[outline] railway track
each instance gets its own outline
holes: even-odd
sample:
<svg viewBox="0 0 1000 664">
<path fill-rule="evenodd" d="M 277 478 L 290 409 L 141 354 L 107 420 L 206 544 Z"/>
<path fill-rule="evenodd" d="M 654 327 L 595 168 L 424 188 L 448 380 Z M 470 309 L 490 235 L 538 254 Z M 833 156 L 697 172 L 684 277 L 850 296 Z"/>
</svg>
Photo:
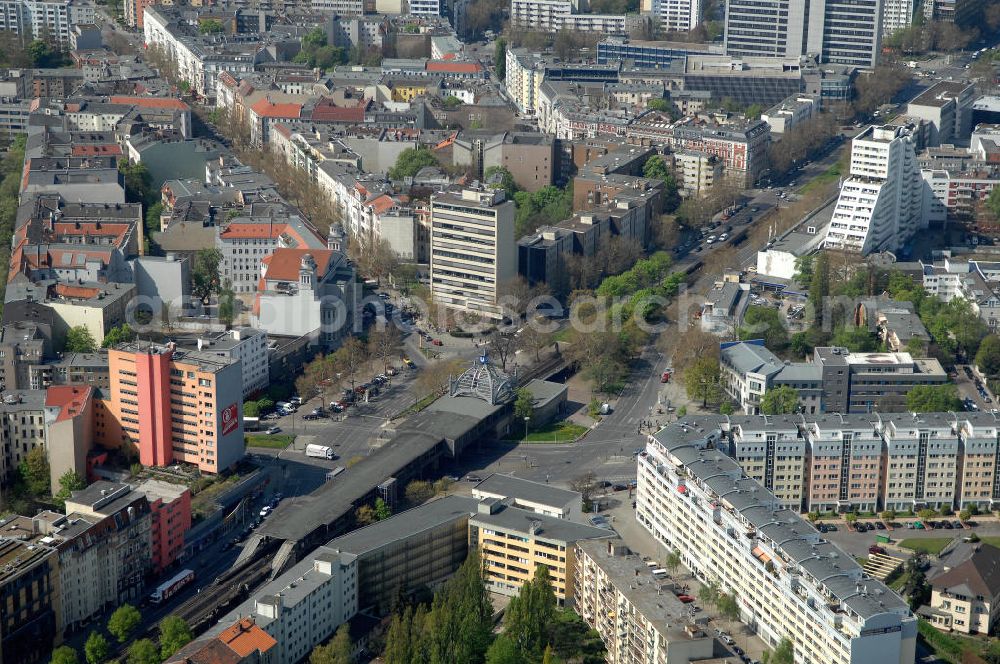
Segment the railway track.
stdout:
<svg viewBox="0 0 1000 664">
<path fill-rule="evenodd" d="M 221 575 L 211 584 L 179 606 L 174 614 L 184 619 L 195 633 L 199 632 L 246 598 L 250 592 L 267 579 L 270 573 L 272 547 L 267 547 L 256 557 L 232 568 Z"/>
</svg>

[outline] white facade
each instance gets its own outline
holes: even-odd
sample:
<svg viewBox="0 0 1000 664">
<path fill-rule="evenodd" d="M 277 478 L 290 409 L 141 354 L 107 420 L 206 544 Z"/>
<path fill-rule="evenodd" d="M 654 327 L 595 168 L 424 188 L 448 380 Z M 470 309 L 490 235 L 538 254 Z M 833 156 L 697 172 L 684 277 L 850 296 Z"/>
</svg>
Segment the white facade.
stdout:
<svg viewBox="0 0 1000 664">
<path fill-rule="evenodd" d="M 516 49 L 508 48 L 506 54 L 505 85 L 508 94 L 521 113 L 530 115 L 536 111 L 536 101 L 544 73 L 537 57 L 525 49 Z"/>
<path fill-rule="evenodd" d="M 700 25 L 703 8 L 703 0 L 652 0 L 652 15 L 657 18 L 661 29 L 668 32 L 686 32 Z"/>
<path fill-rule="evenodd" d="M 213 354 L 233 360 L 239 360 L 241 365 L 244 399 L 267 388 L 269 384 L 268 340 L 265 332 L 254 328 L 245 327 L 227 331 L 211 339 L 198 339 L 198 350 L 205 353 Z"/>
<path fill-rule="evenodd" d="M 919 229 L 927 226 L 922 214 L 923 190 L 910 129 L 906 127 L 872 126 L 852 142 L 850 176 L 842 185 L 840 195 L 823 244 L 827 247 L 868 254 L 877 251 L 899 251 Z"/>
<path fill-rule="evenodd" d="M 331 637 L 338 627 L 352 618 L 358 611 L 357 584 L 358 580 L 357 557 L 352 554 L 342 554 L 321 546 L 314 554 L 262 588 L 252 601 L 252 612 L 257 624 L 277 641 L 273 664 L 295 664 L 306 659 L 314 647 Z M 220 621 L 218 628 L 227 627 L 235 621 L 227 617 Z"/>
<path fill-rule="evenodd" d="M 563 19 L 573 14 L 577 4 L 569 0 L 511 0 L 510 20 L 512 25 L 545 32 L 555 32 L 562 28 Z"/>
<path fill-rule="evenodd" d="M 899 30 L 909 27 L 912 23 L 916 7 L 917 0 L 883 0 L 882 32 L 883 36 L 888 36 Z"/>
<path fill-rule="evenodd" d="M 784 133 L 810 119 L 819 112 L 820 100 L 819 95 L 794 95 L 778 104 L 761 115 L 761 119 L 770 125 L 772 135 Z"/>
<path fill-rule="evenodd" d="M 493 318 L 500 318 L 503 314 L 497 305 L 499 286 L 516 275 L 517 265 L 514 226 L 515 204 L 505 199 L 503 190 L 478 191 L 466 189 L 459 193 L 447 193 L 431 196 L 431 235 L 430 254 L 431 290 L 435 303 L 451 308 L 477 313 Z"/>
<path fill-rule="evenodd" d="M 441 16 L 441 5 L 440 0 L 409 0 L 409 14 L 415 16 Z"/>
<path fill-rule="evenodd" d="M 774 647 L 785 637 L 794 643 L 796 662 L 803 664 L 913 664 L 918 623 L 904 601 L 878 581 L 867 576 L 851 556 L 831 544 L 797 514 L 781 507 L 779 499 L 745 474 L 737 463 L 721 452 L 707 446 L 720 440 L 720 430 L 673 427 L 651 438 L 638 462 L 637 518 L 669 550 L 678 551 L 684 564 L 702 581 L 715 581 L 738 602 L 743 622 L 753 627 L 765 642 Z"/>
<path fill-rule="evenodd" d="M 71 31 L 74 25 L 95 23 L 95 12 L 93 6 L 87 6 L 73 0 L 7 0 L 0 3 L 0 30 L 8 31 L 25 36 L 30 39 L 53 38 L 64 44 L 69 44 Z"/>
</svg>

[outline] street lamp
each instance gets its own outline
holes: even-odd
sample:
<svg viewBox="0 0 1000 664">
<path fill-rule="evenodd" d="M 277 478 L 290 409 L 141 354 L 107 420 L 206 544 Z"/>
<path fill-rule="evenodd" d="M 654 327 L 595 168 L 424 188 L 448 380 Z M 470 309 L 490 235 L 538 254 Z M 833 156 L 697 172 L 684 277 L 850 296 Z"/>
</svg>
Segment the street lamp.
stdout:
<svg viewBox="0 0 1000 664">
<path fill-rule="evenodd" d="M 526 442 L 526 440 L 528 432 L 528 428 L 530 417 L 528 416 L 523 417 L 524 423 L 524 442 Z"/>
</svg>

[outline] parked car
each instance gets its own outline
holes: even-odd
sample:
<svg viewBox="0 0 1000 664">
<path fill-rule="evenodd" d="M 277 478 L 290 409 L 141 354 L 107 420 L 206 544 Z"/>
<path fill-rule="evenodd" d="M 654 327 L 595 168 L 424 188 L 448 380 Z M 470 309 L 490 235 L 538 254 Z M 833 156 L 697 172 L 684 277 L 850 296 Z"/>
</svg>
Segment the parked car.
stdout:
<svg viewBox="0 0 1000 664">
<path fill-rule="evenodd" d="M 695 601 L 695 598 L 688 595 L 682 594 L 677 596 L 679 601 L 683 603 L 691 603 Z"/>
<path fill-rule="evenodd" d="M 886 550 L 882 547 L 877 545 L 871 545 L 868 549 L 869 554 L 885 554 Z"/>
<path fill-rule="evenodd" d="M 443 346 L 443 342 L 439 339 L 434 339 L 430 342 L 435 346 Z"/>
<path fill-rule="evenodd" d="M 264 432 L 269 435 L 280 433 L 281 429 L 280 427 L 276 426 L 271 426 Z"/>
<path fill-rule="evenodd" d="M 482 481 L 482 479 L 479 475 L 471 474 L 466 476 L 466 481 L 471 482 L 478 482 Z"/>
</svg>

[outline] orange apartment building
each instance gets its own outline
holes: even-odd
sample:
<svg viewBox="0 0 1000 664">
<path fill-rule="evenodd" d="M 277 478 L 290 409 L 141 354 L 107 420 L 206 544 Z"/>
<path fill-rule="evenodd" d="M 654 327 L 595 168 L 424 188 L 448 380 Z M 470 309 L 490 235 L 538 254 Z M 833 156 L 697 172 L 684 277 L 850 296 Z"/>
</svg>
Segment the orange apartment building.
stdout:
<svg viewBox="0 0 1000 664">
<path fill-rule="evenodd" d="M 145 466 L 165 466 L 175 462 L 197 465 L 202 472 L 217 473 L 231 467 L 244 456 L 242 413 L 242 375 L 240 363 L 213 354 L 176 349 L 172 344 L 165 346 L 143 342 L 133 342 L 108 350 L 110 388 L 95 412 L 95 437 L 98 443 L 113 449 L 130 442 L 138 448 L 140 462 Z"/>
<path fill-rule="evenodd" d="M 133 486 L 134 491 L 145 495 L 151 510 L 151 556 L 153 573 L 159 574 L 169 567 L 182 556 L 185 546 L 185 534 L 191 527 L 192 520 L 191 505 L 191 492 L 187 486 L 154 479 L 147 479 Z"/>
</svg>

